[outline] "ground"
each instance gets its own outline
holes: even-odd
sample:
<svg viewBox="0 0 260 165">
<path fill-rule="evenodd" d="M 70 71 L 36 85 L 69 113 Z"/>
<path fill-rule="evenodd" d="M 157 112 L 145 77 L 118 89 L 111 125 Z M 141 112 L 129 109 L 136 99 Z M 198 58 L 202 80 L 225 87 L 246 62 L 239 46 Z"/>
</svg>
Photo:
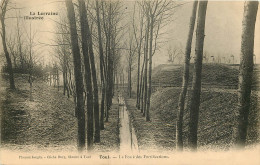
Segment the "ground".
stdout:
<svg viewBox="0 0 260 165">
<path fill-rule="evenodd" d="M 59 151 L 59 150 L 76 151 L 77 149 L 77 120 L 74 115 L 74 105 L 73 100 L 68 98 L 62 94 L 62 91 L 58 91 L 57 89 L 38 79 L 33 84 L 33 101 L 30 101 L 29 84 L 26 75 L 16 75 L 15 79 L 17 90 L 10 90 L 6 87 L 8 86 L 6 78 L 1 77 L 1 114 L 1 147 L 8 149 L 32 151 L 33 150 L 44 150 L 48 148 Z M 105 123 L 105 130 L 101 130 L 101 142 L 94 145 L 94 151 L 101 152 L 106 152 L 117 150 L 119 149 L 119 144 L 117 116 L 116 105 L 113 105 L 110 112 L 110 121 Z"/>
<path fill-rule="evenodd" d="M 143 150 L 164 151 L 175 150 L 175 133 L 178 98 L 180 90 L 173 87 L 171 88 L 163 89 L 156 92 L 152 95 L 150 113 L 151 121 L 147 123 L 139 110 L 135 107 L 136 99 L 132 98 L 127 98 L 126 103 L 134 126 L 136 130 L 136 134 L 138 139 L 139 149 Z M 201 96 L 201 101 L 199 122 L 198 135 L 198 145 L 199 149 L 227 150 L 231 147 L 232 133 L 232 129 L 234 121 L 234 115 L 233 111 L 236 106 L 237 94 L 231 92 L 222 93 L 224 92 L 217 92 L 209 90 L 203 90 Z M 258 100 L 256 93 L 253 93 L 250 115 L 249 116 L 249 125 L 247 142 L 250 146 L 260 141 L 258 134 L 259 113 L 260 109 L 257 104 Z M 187 147 L 188 137 L 188 128 L 189 114 L 186 109 L 184 116 L 183 136 L 184 142 L 184 147 Z"/>
<path fill-rule="evenodd" d="M 227 150 L 232 146 L 232 134 L 234 122 L 234 110 L 237 104 L 237 91 L 236 87 L 238 82 L 238 70 L 232 67 L 221 65 L 208 65 L 203 65 L 201 102 L 199 118 L 198 139 L 198 145 L 199 149 Z M 151 121 L 147 122 L 140 112 L 136 107 L 136 98 L 132 98 L 126 97 L 126 103 L 129 110 L 132 121 L 135 128 L 140 150 L 169 151 L 175 151 L 175 133 L 178 102 L 180 91 L 181 74 L 182 70 L 181 66 L 163 65 L 154 69 L 153 82 L 155 85 L 160 79 L 161 86 L 171 84 L 175 87 L 154 87 L 151 99 L 151 106 L 150 113 Z M 260 108 L 258 104 L 259 100 L 259 91 L 253 89 L 252 93 L 251 106 L 249 117 L 249 122 L 247 142 L 249 148 L 260 141 L 260 132 L 259 128 L 260 118 Z M 185 109 L 184 117 L 183 134 L 184 146 L 187 150 L 189 113 Z M 253 83 L 257 84 L 256 75 L 254 75 Z"/>
<path fill-rule="evenodd" d="M 233 89 L 237 89 L 238 81 L 239 65 L 229 66 L 231 65 L 221 64 L 203 64 L 202 71 L 202 85 L 205 87 L 219 87 Z M 182 84 L 183 66 L 181 65 L 163 64 L 158 66 L 153 69 L 152 80 L 153 84 L 158 85 L 182 86 L 180 85 Z M 258 84 L 259 86 L 259 75 L 254 73 L 253 77 L 252 82 L 254 89 Z M 190 79 L 192 79 L 193 68 L 194 68 L 192 63 L 190 66 Z M 255 73 L 259 73 L 259 65 L 255 65 Z M 191 81 L 189 81 L 190 86 L 191 85 Z"/>
<path fill-rule="evenodd" d="M 49 148 L 56 151 L 77 151 L 77 120 L 74 115 L 74 103 L 72 98 L 68 98 L 62 94 L 62 90 L 58 91 L 57 87 L 50 86 L 45 82 L 39 79 L 35 80 L 33 84 L 33 101 L 30 100 L 29 85 L 26 75 L 16 75 L 15 79 L 17 90 L 12 90 L 8 89 L 8 82 L 5 77 L 1 76 L 0 82 L 1 86 L 0 90 L 1 102 L 0 112 L 1 128 L 1 147 L 6 149 L 23 150 L 29 151 L 36 150 L 45 150 Z M 205 65 L 204 68 L 204 76 L 202 80 L 202 87 L 198 134 L 198 149 L 228 150 L 232 144 L 232 134 L 234 123 L 234 110 L 237 104 L 237 89 L 232 87 L 237 85 L 237 76 L 238 71 L 231 67 L 223 66 Z M 150 115 L 151 121 L 147 122 L 141 113 L 136 107 L 136 99 L 133 91 L 134 98 L 129 98 L 125 96 L 125 101 L 130 117 L 131 124 L 134 128 L 138 143 L 138 147 L 140 151 L 175 151 L 175 135 L 177 107 L 180 90 L 178 85 L 181 71 L 180 67 L 165 65 L 154 69 L 153 80 L 161 80 L 162 86 L 155 86 L 152 93 Z M 110 112 L 109 122 L 105 122 L 105 130 L 101 130 L 101 142 L 94 145 L 94 152 L 104 152 L 119 151 L 120 144 L 119 133 L 119 123 L 118 102 L 117 97 L 114 97 L 112 106 Z M 253 147 L 256 143 L 260 142 L 260 129 L 259 122 L 260 118 L 259 98 L 259 90 L 254 89 L 252 93 L 247 142 L 248 147 Z M 189 116 L 189 112 L 185 110 L 184 114 L 183 137 L 185 150 L 187 150 L 187 141 Z M 177 73 L 171 79 L 161 78 L 173 73 Z M 165 87 L 163 84 L 177 84 Z M 189 98 L 185 103 L 189 105 Z M 225 86 L 229 82 L 230 86 Z M 222 74 L 223 79 L 219 78 Z M 189 88 L 187 98 L 189 97 Z M 122 89 L 120 92 L 125 93 Z"/>
</svg>

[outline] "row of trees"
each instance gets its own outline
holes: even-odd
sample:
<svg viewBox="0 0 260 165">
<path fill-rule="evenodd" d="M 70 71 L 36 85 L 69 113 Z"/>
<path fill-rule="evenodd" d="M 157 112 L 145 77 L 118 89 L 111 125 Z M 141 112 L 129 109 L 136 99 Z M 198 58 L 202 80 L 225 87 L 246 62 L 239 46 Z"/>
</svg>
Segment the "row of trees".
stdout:
<svg viewBox="0 0 260 165">
<path fill-rule="evenodd" d="M 204 63 L 210 63 L 227 64 L 236 64 L 237 62 L 234 55 L 226 54 L 223 56 L 219 55 L 221 54 L 213 55 L 207 51 L 204 51 L 203 55 L 203 59 Z M 170 63 L 177 64 L 181 64 L 183 61 L 184 56 L 183 49 L 180 47 L 175 46 L 173 47 L 169 46 L 167 50 L 168 58 L 168 62 Z M 194 60 L 195 60 L 195 56 L 190 56 L 191 60 Z M 192 62 L 194 61 L 190 61 Z"/>
<path fill-rule="evenodd" d="M 104 121 L 109 121 L 109 111 L 111 107 L 114 93 L 114 84 L 118 75 L 122 74 L 120 63 L 120 58 L 122 38 L 124 27 L 121 22 L 124 12 L 121 1 L 91 1 L 86 4 L 84 0 L 79 0 L 75 3 L 70 0 L 65 0 L 66 8 L 65 12 L 68 17 L 60 15 L 60 21 L 57 21 L 56 40 L 56 45 L 45 44 L 48 46 L 53 46 L 54 50 L 52 58 L 55 61 L 53 66 L 49 65 L 45 67 L 43 63 L 38 63 L 36 54 L 38 55 L 41 53 L 35 51 L 34 47 L 38 44 L 43 43 L 36 43 L 35 38 L 37 32 L 33 32 L 30 24 L 29 30 L 21 27 L 22 21 L 19 16 L 19 12 L 9 0 L 3 0 L 1 3 L 1 21 L 2 29 L 1 31 L 2 41 L 6 58 L 7 70 L 10 80 L 10 88 L 15 89 L 15 83 L 13 74 L 15 70 L 28 74 L 28 81 L 30 85 L 31 100 L 33 101 L 32 96 L 32 85 L 34 78 L 35 68 L 39 65 L 41 69 L 42 77 L 50 83 L 59 86 L 60 79 L 59 74 L 61 70 L 63 83 L 63 93 L 69 97 L 73 94 L 75 103 L 75 115 L 78 120 L 78 146 L 79 150 L 84 149 L 86 140 L 85 122 L 87 122 L 87 149 L 91 150 L 94 142 L 100 142 L 100 130 L 104 129 Z M 9 35 L 12 37 L 9 41 L 6 36 L 5 21 L 7 11 L 16 9 L 16 17 L 11 17 L 16 19 L 17 27 L 15 27 L 16 35 Z M 87 110 L 87 119 L 85 120 L 85 109 Z"/>
<path fill-rule="evenodd" d="M 203 54 L 203 46 L 205 34 L 205 24 L 207 5 L 207 1 L 194 1 L 193 4 L 192 15 L 190 19 L 190 27 L 185 52 L 185 58 L 182 88 L 179 99 L 177 118 L 176 127 L 176 145 L 177 149 L 182 150 L 183 148 L 183 138 L 182 140 L 183 132 L 182 133 L 183 122 L 184 106 L 187 90 L 189 78 L 189 72 L 190 56 L 192 39 L 195 23 L 197 17 L 196 41 L 195 48 L 195 57 L 193 77 L 192 83 L 190 104 L 187 108 L 190 113 L 189 132 L 189 137 L 188 141 L 189 145 L 192 150 L 197 150 L 197 135 L 199 115 L 200 98 L 201 88 L 201 77 Z M 244 16 L 242 26 L 241 54 L 240 69 L 239 79 L 238 100 L 238 106 L 235 111 L 236 118 L 236 122 L 234 126 L 233 139 L 236 146 L 241 147 L 245 147 L 247 133 L 248 119 L 249 110 L 250 104 L 250 100 L 253 68 L 254 44 L 254 38 L 255 24 L 258 6 L 258 1 L 246 1 L 244 8 Z M 196 16 L 197 12 L 198 7 L 198 16 Z"/>
<path fill-rule="evenodd" d="M 8 73 L 9 75 L 10 88 L 15 89 L 14 73 L 19 73 L 28 75 L 28 82 L 30 86 L 30 100 L 33 101 L 32 94 L 32 88 L 35 77 L 44 77 L 48 71 L 47 66 L 45 67 L 43 61 L 35 54 L 42 54 L 38 50 L 40 49 L 35 49 L 38 44 L 34 41 L 36 41 L 37 31 L 32 29 L 32 25 L 24 22 L 20 16 L 20 8 L 16 8 L 14 3 L 7 0 L 2 0 L 1 3 L 0 17 L 1 21 L 1 35 L 5 58 L 6 58 L 6 64 L 3 68 L 3 71 Z M 11 18 L 15 25 L 11 28 L 7 28 L 11 30 L 6 32 L 6 20 Z M 7 11 L 13 11 L 12 14 L 7 15 Z"/>
<path fill-rule="evenodd" d="M 131 80 L 133 68 L 137 67 L 136 100 L 136 107 L 141 110 L 146 121 L 150 121 L 150 113 L 149 115 L 152 83 L 151 81 L 152 75 L 152 58 L 155 53 L 160 47 L 158 42 L 160 38 L 163 34 L 161 31 L 168 22 L 171 21 L 171 18 L 174 12 L 174 9 L 179 6 L 173 1 L 162 0 L 164 1 L 154 0 L 156 1 L 144 1 L 136 2 L 134 6 L 132 19 L 131 24 L 129 32 L 129 49 L 127 58 L 128 64 L 128 93 L 131 98 L 132 84 L 132 80 Z M 137 64 L 132 61 L 137 60 Z"/>
<path fill-rule="evenodd" d="M 87 120 L 87 146 L 88 150 L 91 150 L 93 146 L 93 142 L 100 142 L 100 130 L 104 130 L 104 121 L 109 122 L 109 111 L 111 107 L 114 93 L 114 86 L 117 73 L 120 67 L 120 57 L 121 33 L 123 28 L 120 22 L 123 14 L 122 3 L 118 1 L 94 1 L 94 3 L 89 2 L 86 5 L 84 0 L 78 0 L 78 3 L 73 4 L 72 0 L 66 0 L 66 4 L 68 20 L 61 20 L 57 25 L 57 41 L 58 45 L 55 50 L 57 52 L 63 74 L 64 86 L 64 95 L 68 88 L 69 77 L 73 74 L 75 82 L 75 98 L 76 106 L 75 113 L 78 120 L 78 146 L 81 151 L 85 146 L 85 100 L 86 98 Z M 99 90 L 101 95 L 100 103 L 99 101 Z M 74 69 L 74 73 L 69 72 Z M 74 64 L 70 64 L 72 60 Z M 71 53 L 73 58 L 71 60 Z"/>
<path fill-rule="evenodd" d="M 166 13 L 171 10 L 174 5 L 167 1 L 143 1 L 135 4 L 135 8 L 137 5 L 139 18 L 137 21 L 133 15 L 133 28 L 129 30 L 130 37 L 129 41 L 128 66 L 128 93 L 130 97 L 132 89 L 131 80 L 132 69 L 135 68 L 133 60 L 137 61 L 137 83 L 136 91 L 137 95 L 136 106 L 143 114 L 146 118 L 146 122 L 151 120 L 149 114 L 151 91 L 152 57 L 157 48 L 157 41 L 160 28 L 169 14 Z M 194 1 L 190 21 L 190 26 L 186 45 L 185 52 L 179 51 L 175 47 L 168 49 L 169 61 L 173 62 L 176 57 L 181 54 L 184 55 L 184 67 L 182 88 L 179 98 L 176 126 L 176 146 L 178 150 L 183 150 L 183 119 L 185 103 L 189 78 L 189 71 L 190 61 L 192 57 L 191 52 L 192 40 L 195 27 L 195 23 L 197 18 L 196 37 L 194 63 L 194 68 L 192 84 L 190 95 L 190 102 L 187 108 L 190 113 L 189 131 L 188 142 L 191 149 L 196 151 L 197 147 L 197 132 L 198 128 L 199 112 L 201 89 L 201 81 L 202 61 L 209 62 L 210 58 L 215 62 L 222 62 L 220 57 L 215 60 L 214 56 L 210 56 L 206 51 L 203 51 L 205 32 L 205 25 L 207 6 L 208 1 Z M 258 4 L 257 0 L 252 2 L 245 2 L 243 25 L 243 32 L 241 44 L 241 59 L 240 66 L 238 98 L 238 107 L 235 112 L 236 118 L 236 123 L 234 126 L 233 138 L 236 146 L 244 147 L 246 141 L 248 117 L 250 103 L 251 83 L 253 68 L 253 59 L 255 55 L 253 54 L 254 46 L 254 31 Z M 234 56 L 230 55 L 231 59 L 229 63 L 234 63 Z M 143 55 L 143 60 L 140 60 L 141 55 Z M 222 61 L 226 62 L 225 56 Z M 132 44 L 134 39 L 136 44 Z M 134 16 L 136 11 L 134 7 Z M 139 20 L 139 24 L 135 23 Z M 137 54 L 137 60 L 135 55 L 135 54 Z"/>
</svg>

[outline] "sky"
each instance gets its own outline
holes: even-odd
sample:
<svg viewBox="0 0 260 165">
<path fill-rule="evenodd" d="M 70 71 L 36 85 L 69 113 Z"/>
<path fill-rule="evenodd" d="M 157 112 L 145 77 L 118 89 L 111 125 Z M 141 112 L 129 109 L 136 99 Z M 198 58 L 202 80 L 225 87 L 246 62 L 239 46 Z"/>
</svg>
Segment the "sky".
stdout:
<svg viewBox="0 0 260 165">
<path fill-rule="evenodd" d="M 209 1 L 207 11 L 206 20 L 204 50 L 206 51 L 211 55 L 217 56 L 218 54 L 229 58 L 233 54 L 238 63 L 240 50 L 242 29 L 243 8 L 244 2 L 240 1 Z M 175 19 L 167 25 L 166 28 L 162 29 L 167 35 L 161 36 L 161 40 L 165 41 L 160 47 L 162 48 L 153 56 L 155 65 L 166 63 L 168 59 L 167 50 L 168 47 L 178 45 L 185 49 L 185 45 L 187 38 L 189 27 L 189 23 L 192 6 L 192 2 L 185 3 L 185 5 L 178 9 L 173 17 Z M 35 40 L 37 44 L 36 49 L 40 60 L 47 61 L 52 60 L 53 54 L 52 47 L 47 44 L 52 45 L 55 38 L 55 33 L 54 35 L 56 21 L 59 21 L 59 16 L 44 16 L 44 20 L 36 20 L 32 21 L 24 20 L 23 27 L 25 35 L 29 32 L 30 23 L 31 21 L 32 31 L 36 32 L 36 36 Z M 21 9 L 20 16 L 22 17 L 30 15 L 30 12 L 57 12 L 62 15 L 61 9 L 65 10 L 65 6 L 62 0 L 9 0 L 14 4 Z M 260 62 L 260 17 L 258 12 L 256 24 L 255 41 L 255 52 L 258 64 Z M 8 18 L 6 21 L 7 32 L 8 36 L 12 36 L 16 22 L 15 18 Z M 133 5 L 133 1 L 130 2 L 125 0 L 125 6 Z M 10 17 L 14 16 L 15 12 L 10 10 L 8 14 Z M 195 34 L 194 36 L 193 41 L 193 48 L 192 55 L 194 52 Z M 2 43 L 0 40 L 0 51 L 2 51 Z"/>
<path fill-rule="evenodd" d="M 230 57 L 231 54 L 233 54 L 238 62 L 239 58 L 241 44 L 242 26 L 243 11 L 244 7 L 244 2 L 240 1 L 227 1 L 223 2 L 217 1 L 209 1 L 208 3 L 206 17 L 205 32 L 204 51 L 207 51 L 211 55 L 215 56 L 219 54 L 222 56 Z M 169 27 L 169 36 L 173 39 L 167 43 L 171 45 L 176 45 L 181 44 L 185 48 L 189 27 L 189 22 L 191 14 L 192 7 L 192 3 L 188 3 L 178 10 L 175 17 L 176 18 Z M 256 23 L 255 40 L 255 52 L 257 59 L 257 63 L 260 63 L 260 16 L 258 11 L 258 14 Z M 155 58 L 159 61 L 158 64 L 166 60 L 162 59 L 158 54 Z M 195 33 L 194 32 L 193 43 L 193 55 L 194 53 Z M 166 52 L 161 54 L 166 54 Z"/>
</svg>

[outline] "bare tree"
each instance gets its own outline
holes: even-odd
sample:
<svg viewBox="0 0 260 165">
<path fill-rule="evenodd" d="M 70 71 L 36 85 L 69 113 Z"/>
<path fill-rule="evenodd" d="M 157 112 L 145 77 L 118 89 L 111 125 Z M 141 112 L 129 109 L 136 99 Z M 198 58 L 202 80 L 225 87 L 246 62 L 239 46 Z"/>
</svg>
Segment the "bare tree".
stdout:
<svg viewBox="0 0 260 165">
<path fill-rule="evenodd" d="M 93 145 L 93 120 L 93 96 L 92 81 L 91 66 L 89 50 L 89 44 L 90 44 L 87 37 L 89 37 L 88 31 L 89 29 L 87 21 L 86 12 L 86 8 L 84 0 L 78 0 L 79 6 L 80 21 L 81 29 L 81 34 L 82 50 L 84 59 L 85 73 L 85 77 L 87 97 L 87 149 L 90 150 L 92 149 Z"/>
<path fill-rule="evenodd" d="M 182 64 L 181 63 L 185 57 L 185 52 L 184 54 L 183 49 L 181 45 L 180 46 L 178 49 L 178 55 L 177 56 L 178 64 Z"/>
<path fill-rule="evenodd" d="M 100 19 L 100 6 L 98 0 L 96 0 L 96 15 L 97 19 L 98 35 L 99 53 L 100 73 L 100 77 L 102 89 L 100 90 L 102 91 L 101 98 L 101 103 L 100 107 L 101 111 L 100 122 L 100 129 L 103 130 L 104 128 L 104 118 L 105 100 L 105 93 L 106 89 L 105 84 L 105 67 L 103 47 L 102 38 L 101 24 Z"/>
<path fill-rule="evenodd" d="M 71 84 L 70 81 L 72 66 L 73 65 L 72 62 L 70 49 L 69 45 L 71 44 L 69 34 L 70 34 L 68 26 L 68 21 L 66 20 L 66 16 L 65 18 L 60 16 L 60 22 L 57 22 L 56 25 L 56 38 L 55 43 L 56 41 L 57 46 L 54 46 L 54 54 L 55 54 L 59 55 L 57 57 L 59 60 L 60 67 L 63 74 L 63 93 L 65 96 L 67 92 L 67 97 L 69 98 L 72 92 L 72 87 L 69 85 Z"/>
<path fill-rule="evenodd" d="M 17 58 L 18 60 L 17 53 L 18 55 L 16 48 L 16 42 L 15 37 L 11 36 L 9 36 L 9 38 L 6 42 L 8 48 L 11 55 L 11 59 L 13 66 L 14 64 L 14 69 L 18 68 L 17 67 Z"/>
<path fill-rule="evenodd" d="M 64 84 L 63 90 L 63 94 L 65 95 L 67 91 L 67 96 L 69 99 L 70 95 L 70 88 L 69 84 L 70 86 L 68 78 L 68 73 L 70 69 L 69 61 L 70 57 L 69 55 L 70 55 L 68 48 L 70 47 L 66 46 L 66 43 L 67 41 L 69 45 L 69 37 L 68 37 L 64 34 L 69 34 L 67 33 L 68 29 L 65 27 L 67 26 L 60 26 L 61 30 L 62 28 L 61 43 L 61 58 L 62 56 L 61 60 L 63 72 L 63 86 Z"/>
<path fill-rule="evenodd" d="M 139 110 L 140 109 L 141 89 L 142 85 L 141 87 L 142 81 L 142 77 L 140 77 L 140 67 L 141 53 L 143 38 L 143 31 L 144 17 L 144 13 L 142 11 L 142 7 L 141 9 L 139 5 L 139 10 L 138 14 L 140 22 L 139 23 L 139 28 L 136 27 L 135 21 L 136 15 L 135 17 L 136 11 L 135 13 L 137 3 L 135 1 L 133 16 L 133 28 L 135 40 L 137 44 L 138 54 L 137 71 L 137 81 L 136 86 L 137 84 L 137 90 L 136 95 L 137 93 L 136 102 L 136 106 Z M 137 33 L 139 29 L 139 37 Z"/>
<path fill-rule="evenodd" d="M 155 1 L 145 1 L 143 7 L 144 5 L 145 16 L 146 14 L 148 24 L 150 27 L 149 32 L 148 57 L 149 63 L 148 82 L 148 83 L 147 106 L 145 111 L 146 121 L 150 121 L 150 116 L 149 112 L 150 108 L 150 100 L 151 96 L 152 80 L 151 82 L 152 76 L 152 58 L 157 48 L 157 42 L 159 31 L 163 25 L 163 24 L 172 14 L 172 10 L 175 6 L 174 2 L 172 1 L 165 0 L 161 1 L 157 0 Z"/>
<path fill-rule="evenodd" d="M 9 74 L 9 79 L 10 87 L 11 89 L 15 89 L 14 77 L 12 63 L 11 58 L 9 54 L 6 42 L 6 35 L 5 22 L 5 18 L 7 10 L 7 5 L 8 7 L 9 0 L 3 0 L 1 4 L 1 11 L 0 15 L 2 30 L 1 34 L 3 47 L 4 48 L 4 52 L 6 59 L 8 72 Z"/>
<path fill-rule="evenodd" d="M 179 50 L 177 46 L 171 47 L 173 46 L 169 46 L 167 50 L 168 55 L 169 59 L 167 60 L 171 63 L 174 63 L 176 58 L 180 55 Z"/>
<path fill-rule="evenodd" d="M 238 90 L 238 107 L 235 112 L 236 119 L 236 123 L 233 135 L 234 139 L 235 145 L 240 148 L 244 148 L 246 143 L 247 130 L 248 124 L 248 117 L 250 105 L 250 100 L 252 84 L 252 78 L 253 70 L 254 62 L 253 64 L 254 47 L 254 43 L 255 25 L 259 1 L 246 1 L 244 5 L 244 13 L 242 25 L 242 32 L 241 47 L 240 60 L 241 58 L 240 65 L 239 81 Z"/>
<path fill-rule="evenodd" d="M 200 103 L 201 85 L 201 75 L 202 69 L 203 51 L 205 32 L 205 25 L 206 15 L 207 5 L 208 1 L 200 1 L 199 4 L 196 35 L 196 43 L 195 50 L 196 48 L 195 57 L 194 70 L 193 77 L 191 93 L 191 100 L 190 104 L 188 108 L 190 112 L 189 134 L 189 146 L 190 146 L 192 150 L 197 150 L 197 132 L 198 128 L 199 110 Z"/>
<path fill-rule="evenodd" d="M 76 23 L 74 7 L 72 1 L 73 0 L 65 0 L 66 4 L 67 12 L 69 23 L 70 30 L 71 42 L 74 66 L 74 73 L 76 84 L 76 89 L 77 101 L 76 110 L 78 122 L 78 148 L 81 152 L 85 147 L 85 112 L 84 108 L 83 91 L 83 79 L 81 69 L 81 62 L 80 51 L 78 43 L 78 37 Z"/>
<path fill-rule="evenodd" d="M 17 23 L 16 21 L 17 38 L 17 48 L 20 59 L 20 65 L 21 65 L 20 69 L 23 70 L 24 70 L 25 60 L 25 56 L 24 58 L 25 54 L 24 55 L 23 50 L 22 46 L 23 48 L 22 33 L 23 35 L 20 24 L 21 22 L 21 20 L 19 16 L 20 14 L 20 9 L 19 12 L 16 12 L 16 19 Z"/>
<path fill-rule="evenodd" d="M 35 46 L 34 41 L 36 35 L 36 31 L 34 32 L 32 32 L 31 24 L 30 22 L 29 35 L 27 31 L 26 32 L 27 36 L 29 41 L 28 40 L 29 53 L 29 57 L 28 66 L 29 72 L 28 81 L 30 85 L 30 101 L 33 101 L 32 90 L 33 87 L 32 87 L 34 79 L 33 74 L 33 64 L 34 66 L 33 57 L 33 52 L 34 54 L 33 47 Z"/>
<path fill-rule="evenodd" d="M 191 48 L 193 35 L 196 17 L 197 7 L 198 1 L 194 1 L 193 4 L 192 12 L 190 20 L 190 24 L 187 42 L 186 45 L 185 53 L 184 70 L 182 84 L 182 89 L 179 98 L 178 109 L 176 125 L 176 145 L 177 149 L 182 151 L 183 149 L 183 133 L 182 129 L 183 125 L 183 121 L 184 107 L 187 90 L 189 79 L 189 74 L 190 58 Z"/>
<path fill-rule="evenodd" d="M 98 93 L 97 76 L 95 64 L 94 52 L 93 47 L 92 36 L 88 20 L 86 9 L 85 1 L 83 0 L 79 0 L 80 13 L 81 21 L 81 29 L 85 28 L 84 34 L 82 34 L 82 41 L 86 36 L 86 42 L 88 47 L 91 70 L 91 73 L 90 71 L 92 77 L 93 91 L 93 100 L 94 114 L 95 128 L 94 141 L 96 142 L 100 142 L 100 133 L 99 114 L 99 104 Z M 90 117 L 94 116 L 90 114 Z M 83 22 L 84 20 L 84 24 L 82 24 Z"/>
<path fill-rule="evenodd" d="M 122 37 L 123 36 L 118 36 L 122 30 L 123 28 L 119 26 L 120 19 L 121 21 L 122 19 L 122 6 L 120 1 L 103 1 L 101 4 L 102 11 L 103 27 L 104 32 L 105 36 L 105 47 L 104 51 L 105 56 L 104 61 L 104 69 L 105 85 L 104 85 L 106 89 L 105 94 L 105 105 L 106 122 L 108 121 L 109 115 L 109 110 L 112 104 L 112 100 L 114 93 L 114 77 L 117 65 L 113 62 L 116 58 L 118 46 L 120 45 L 120 41 Z"/>
<path fill-rule="evenodd" d="M 130 29 L 129 31 L 129 50 L 127 54 L 128 70 L 128 94 L 131 99 L 132 95 L 132 73 L 135 57 L 135 51 L 137 47 L 136 46 L 133 41 L 134 34 L 133 33 Z"/>
<path fill-rule="evenodd" d="M 150 28 L 149 24 L 149 20 L 148 18 L 147 22 L 145 34 L 145 38 L 144 55 L 144 72 L 143 77 L 144 75 L 143 80 L 143 95 L 142 93 L 143 107 L 142 105 L 143 116 L 145 116 L 147 108 L 147 101 L 148 97 L 147 99 L 148 94 L 147 89 L 148 89 L 147 84 L 147 78 L 148 68 L 147 70 L 148 66 L 148 49 L 149 33 Z"/>
<path fill-rule="evenodd" d="M 207 62 L 208 64 L 210 57 L 210 55 L 208 51 L 204 51 L 203 58 L 206 64 Z"/>
</svg>

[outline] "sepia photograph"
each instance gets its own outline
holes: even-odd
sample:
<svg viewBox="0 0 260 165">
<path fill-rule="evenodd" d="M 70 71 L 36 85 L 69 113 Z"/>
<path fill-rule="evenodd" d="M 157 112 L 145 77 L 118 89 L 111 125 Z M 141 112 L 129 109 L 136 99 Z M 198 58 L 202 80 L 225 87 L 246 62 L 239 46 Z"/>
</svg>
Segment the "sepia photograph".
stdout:
<svg viewBox="0 0 260 165">
<path fill-rule="evenodd" d="M 234 1 L 226 0 L 66 0 L 0 0 L 1 39 L 0 44 L 0 165 L 27 165 L 86 164 L 101 165 L 142 164 L 210 165 L 226 164 L 243 165 L 260 165 L 260 18 L 258 10 L 259 0 L 244 0 Z"/>
</svg>

